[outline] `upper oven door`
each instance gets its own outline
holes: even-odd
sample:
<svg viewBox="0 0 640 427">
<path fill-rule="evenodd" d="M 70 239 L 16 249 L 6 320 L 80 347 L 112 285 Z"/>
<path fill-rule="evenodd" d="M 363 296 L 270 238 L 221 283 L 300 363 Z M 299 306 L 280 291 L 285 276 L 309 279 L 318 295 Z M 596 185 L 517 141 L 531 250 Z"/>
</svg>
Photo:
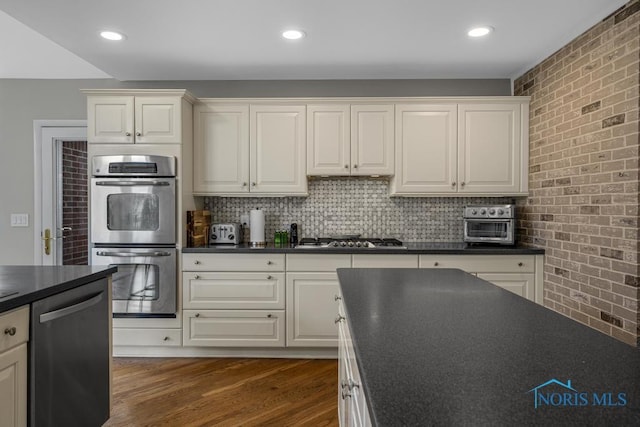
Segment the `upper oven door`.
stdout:
<svg viewBox="0 0 640 427">
<path fill-rule="evenodd" d="M 176 244 L 175 209 L 175 178 L 91 178 L 91 241 L 96 244 Z"/>
</svg>

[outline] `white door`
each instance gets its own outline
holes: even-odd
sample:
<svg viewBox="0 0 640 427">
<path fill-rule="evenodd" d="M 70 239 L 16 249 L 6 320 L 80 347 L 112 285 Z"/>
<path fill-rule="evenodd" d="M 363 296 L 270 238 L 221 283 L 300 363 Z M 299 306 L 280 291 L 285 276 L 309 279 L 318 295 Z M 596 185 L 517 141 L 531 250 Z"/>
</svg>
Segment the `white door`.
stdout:
<svg viewBox="0 0 640 427">
<path fill-rule="evenodd" d="M 88 138 L 90 143 L 134 143 L 134 96 L 115 96 L 101 97 L 91 96 L 87 98 L 88 110 Z"/>
<path fill-rule="evenodd" d="M 194 120 L 194 192 L 203 194 L 218 193 L 236 193 L 249 192 L 249 105 L 214 105 L 206 104 L 196 106 Z"/>
<path fill-rule="evenodd" d="M 457 155 L 457 107 L 454 103 L 450 105 L 396 105 L 396 167 L 392 190 L 396 193 L 455 193 L 457 189 L 456 179 Z"/>
<path fill-rule="evenodd" d="M 87 172 L 86 144 L 87 130 L 85 121 L 36 121 L 34 125 L 35 129 L 35 137 L 34 222 L 34 263 L 43 265 L 88 264 L 88 195 L 88 180 L 74 176 Z M 81 188 L 83 181 L 87 189 L 78 188 L 79 195 L 67 191 L 68 199 L 63 203 L 64 186 L 71 187 L 75 183 L 67 181 L 65 177 L 71 177 Z M 69 226 L 65 220 L 65 213 L 68 220 L 77 216 L 79 226 Z M 68 254 L 66 263 L 63 257 L 65 250 Z"/>
<path fill-rule="evenodd" d="M 522 143 L 520 135 L 521 113 L 520 104 L 512 104 L 497 103 L 493 104 L 459 104 L 459 121 L 458 125 L 459 139 L 458 165 L 459 191 L 466 193 L 515 193 L 520 191 L 520 152 Z"/>
<path fill-rule="evenodd" d="M 183 101 L 177 97 L 135 97 L 135 139 L 136 143 L 180 143 L 182 139 L 181 103 Z"/>
<path fill-rule="evenodd" d="M 350 175 L 350 105 L 330 104 L 328 105 L 307 105 L 307 175 Z"/>
<path fill-rule="evenodd" d="M 307 194 L 306 166 L 306 106 L 291 106 L 251 105 L 250 110 L 250 191 L 258 193 Z"/>
<path fill-rule="evenodd" d="M 351 110 L 351 175 L 393 175 L 394 163 L 394 105 L 352 105 Z"/>
</svg>

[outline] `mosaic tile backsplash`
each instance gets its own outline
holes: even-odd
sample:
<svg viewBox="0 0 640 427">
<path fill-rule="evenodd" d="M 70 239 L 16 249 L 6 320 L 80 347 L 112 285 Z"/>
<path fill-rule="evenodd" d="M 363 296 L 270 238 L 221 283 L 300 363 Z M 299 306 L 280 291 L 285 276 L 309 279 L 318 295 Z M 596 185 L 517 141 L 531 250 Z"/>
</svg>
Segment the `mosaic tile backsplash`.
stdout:
<svg viewBox="0 0 640 427">
<path fill-rule="evenodd" d="M 240 222 L 241 214 L 248 214 L 251 209 L 260 208 L 265 211 L 265 233 L 267 241 L 273 241 L 274 231 L 281 229 L 288 229 L 291 223 L 298 223 L 299 237 L 315 237 L 342 234 L 361 234 L 365 237 L 382 237 L 397 238 L 403 241 L 462 242 L 463 231 L 462 216 L 464 206 L 470 204 L 498 204 L 513 203 L 513 198 L 456 198 L 452 197 L 424 198 L 411 198 L 389 197 L 388 181 L 383 179 L 361 178 L 330 178 L 309 180 L 309 197 L 260 198 L 210 197 L 204 198 L 212 213 L 212 222 Z M 244 240 L 248 241 L 249 233 L 245 231 Z"/>
</svg>

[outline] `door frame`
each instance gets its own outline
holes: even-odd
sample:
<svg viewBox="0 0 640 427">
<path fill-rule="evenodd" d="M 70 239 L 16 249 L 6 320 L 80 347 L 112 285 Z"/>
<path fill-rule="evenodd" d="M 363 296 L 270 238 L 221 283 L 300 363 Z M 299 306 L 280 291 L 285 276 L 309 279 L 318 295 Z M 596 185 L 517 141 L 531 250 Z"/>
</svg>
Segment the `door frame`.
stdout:
<svg viewBox="0 0 640 427">
<path fill-rule="evenodd" d="M 34 265 L 55 265 L 62 260 L 56 260 L 56 243 L 52 244 L 53 251 L 50 256 L 45 255 L 41 235 L 42 231 L 46 228 L 51 228 L 55 237 L 56 224 L 58 210 L 54 209 L 58 178 L 56 174 L 59 169 L 56 158 L 53 154 L 54 141 L 62 139 L 69 140 L 87 140 L 87 120 L 34 120 L 34 210 L 33 219 Z M 42 191 L 46 187 L 52 191 Z"/>
</svg>

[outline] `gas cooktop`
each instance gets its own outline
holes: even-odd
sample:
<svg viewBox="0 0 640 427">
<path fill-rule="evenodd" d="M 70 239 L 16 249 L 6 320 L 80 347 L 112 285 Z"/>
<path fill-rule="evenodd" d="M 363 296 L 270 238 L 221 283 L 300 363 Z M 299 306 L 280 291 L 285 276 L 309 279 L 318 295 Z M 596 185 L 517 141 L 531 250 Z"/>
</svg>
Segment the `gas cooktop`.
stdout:
<svg viewBox="0 0 640 427">
<path fill-rule="evenodd" d="M 301 249 L 308 248 L 316 249 L 320 248 L 335 249 L 333 248 L 360 249 L 407 249 L 400 240 L 391 238 L 367 238 L 343 236 L 336 236 L 333 237 L 302 238 L 296 247 Z"/>
</svg>

